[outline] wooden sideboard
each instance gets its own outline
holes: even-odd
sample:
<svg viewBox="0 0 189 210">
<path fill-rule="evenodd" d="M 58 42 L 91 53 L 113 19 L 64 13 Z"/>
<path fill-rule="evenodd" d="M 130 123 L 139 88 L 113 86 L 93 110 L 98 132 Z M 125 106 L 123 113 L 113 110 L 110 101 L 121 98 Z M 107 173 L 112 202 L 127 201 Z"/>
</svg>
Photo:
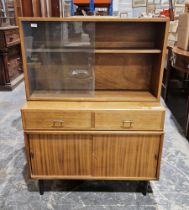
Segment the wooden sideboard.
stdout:
<svg viewBox="0 0 189 210">
<path fill-rule="evenodd" d="M 145 185 L 143 193 L 146 195 L 148 180 L 159 180 L 164 128 L 164 109 L 160 104 L 160 97 L 169 21 L 161 18 L 152 19 L 88 18 L 80 18 L 75 17 L 62 19 L 50 18 L 46 19 L 34 18 L 20 18 L 20 29 L 26 89 L 27 102 L 21 111 L 25 138 L 26 151 L 30 178 L 39 180 L 40 193 L 43 194 L 43 180 L 50 179 L 86 179 L 109 180 L 136 180 L 143 181 Z"/>
<path fill-rule="evenodd" d="M 17 26 L 9 26 L 5 27 L 0 27 L 0 89 L 3 90 L 11 90 L 23 80 L 22 60 L 21 55 L 19 32 L 19 31 Z"/>
</svg>

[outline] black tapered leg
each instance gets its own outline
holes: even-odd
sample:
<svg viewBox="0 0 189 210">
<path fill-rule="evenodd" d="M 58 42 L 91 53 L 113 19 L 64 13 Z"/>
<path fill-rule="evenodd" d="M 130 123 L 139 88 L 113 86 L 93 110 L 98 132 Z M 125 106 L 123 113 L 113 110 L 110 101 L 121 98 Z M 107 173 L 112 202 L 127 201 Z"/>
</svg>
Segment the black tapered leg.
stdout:
<svg viewBox="0 0 189 210">
<path fill-rule="evenodd" d="M 44 181 L 42 180 L 38 180 L 38 184 L 40 196 L 41 195 L 45 194 L 44 193 Z"/>
<path fill-rule="evenodd" d="M 149 182 L 147 181 L 143 181 L 142 192 L 142 193 L 145 197 L 148 191 L 148 188 Z"/>
</svg>

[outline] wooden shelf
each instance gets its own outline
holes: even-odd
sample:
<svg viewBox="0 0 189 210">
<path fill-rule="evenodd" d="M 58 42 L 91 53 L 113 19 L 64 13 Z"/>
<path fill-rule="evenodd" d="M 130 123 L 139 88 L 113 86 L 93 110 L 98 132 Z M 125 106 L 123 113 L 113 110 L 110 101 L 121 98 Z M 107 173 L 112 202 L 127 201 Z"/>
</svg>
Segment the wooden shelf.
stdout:
<svg viewBox="0 0 189 210">
<path fill-rule="evenodd" d="M 159 102 L 96 102 L 98 103 L 90 102 L 82 102 L 83 106 L 79 106 L 81 105 L 77 102 L 75 101 L 69 102 L 71 101 L 59 101 L 59 103 L 54 103 L 54 101 L 38 101 L 32 102 L 34 101 L 28 101 L 23 107 L 22 109 L 28 109 L 30 106 L 30 109 L 35 110 L 66 110 L 64 111 L 71 110 L 79 110 L 77 109 L 84 110 L 116 110 L 114 109 L 121 110 L 125 110 L 136 109 L 140 107 L 144 107 L 152 109 L 152 106 L 155 111 L 158 106 L 159 106 Z"/>
<path fill-rule="evenodd" d="M 96 52 L 95 53 L 101 54 L 108 53 L 114 54 L 112 53 L 118 54 L 122 54 L 126 53 L 131 54 L 137 53 L 138 55 L 138 53 L 145 54 L 146 52 L 146 54 L 150 53 L 148 54 L 155 53 L 161 53 L 161 50 L 157 49 L 118 49 L 120 50 L 114 49 L 98 49 L 94 51 Z"/>
<path fill-rule="evenodd" d="M 92 49 L 88 48 L 82 48 L 84 49 L 80 48 L 76 49 L 72 48 L 53 48 L 55 49 L 51 48 L 42 48 L 40 49 L 29 49 L 25 50 L 28 52 L 32 52 L 30 53 L 35 52 L 39 53 L 52 52 L 59 53 L 64 52 L 68 52 L 72 53 L 77 52 L 92 52 Z"/>
<path fill-rule="evenodd" d="M 157 54 L 163 52 L 159 49 L 97 49 L 93 51 L 95 52 L 93 53 L 100 54 Z M 41 49 L 27 49 L 27 52 L 74 52 L 87 52 L 85 53 L 91 52 L 92 54 L 93 50 L 89 48 L 83 48 L 78 49 L 72 48 L 71 49 L 65 48 L 53 48 L 55 49 L 49 48 Z"/>
<path fill-rule="evenodd" d="M 65 92 L 61 91 L 34 91 L 30 97 L 30 100 L 56 100 L 73 101 L 77 100 L 78 101 L 124 101 L 131 102 L 136 101 L 140 102 L 146 101 L 148 102 L 157 101 L 157 98 L 148 91 L 101 91 L 96 90 L 93 95 L 91 90 L 91 94 L 87 91 L 69 91 Z"/>
<path fill-rule="evenodd" d="M 19 17 L 20 21 L 24 22 L 31 21 L 38 21 L 42 22 L 47 21 L 53 22 L 57 21 L 59 22 L 63 21 L 70 22 L 78 21 L 87 22 L 108 22 L 116 22 L 133 23 L 137 22 L 138 24 L 139 22 L 146 23 L 144 22 L 151 23 L 156 23 L 156 22 L 160 23 L 164 22 L 165 23 L 169 23 L 169 18 L 160 17 L 154 18 L 136 18 L 138 17 L 130 18 L 122 18 L 115 16 L 103 16 L 103 19 L 102 16 L 84 16 L 86 17 L 80 16 L 71 16 L 69 17 L 64 18 L 58 17 L 50 17 L 46 18 L 36 17 Z M 148 33 L 150 32 L 148 31 L 147 31 Z"/>
</svg>

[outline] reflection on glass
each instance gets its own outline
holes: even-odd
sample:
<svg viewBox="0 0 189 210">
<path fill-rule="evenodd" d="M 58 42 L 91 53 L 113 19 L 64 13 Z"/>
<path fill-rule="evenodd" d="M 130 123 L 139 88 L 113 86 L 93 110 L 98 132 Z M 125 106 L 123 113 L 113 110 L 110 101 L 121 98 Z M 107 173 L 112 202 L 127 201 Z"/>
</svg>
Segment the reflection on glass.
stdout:
<svg viewBox="0 0 189 210">
<path fill-rule="evenodd" d="M 27 59 L 29 87 L 30 89 L 30 94 L 42 93 L 65 94 L 72 96 L 80 94 L 89 95 L 93 94 L 94 86 L 94 75 L 93 71 L 94 63 L 94 42 L 95 36 L 94 31 L 94 23 L 76 22 L 23 22 L 23 26 L 25 39 L 25 44 Z"/>
</svg>

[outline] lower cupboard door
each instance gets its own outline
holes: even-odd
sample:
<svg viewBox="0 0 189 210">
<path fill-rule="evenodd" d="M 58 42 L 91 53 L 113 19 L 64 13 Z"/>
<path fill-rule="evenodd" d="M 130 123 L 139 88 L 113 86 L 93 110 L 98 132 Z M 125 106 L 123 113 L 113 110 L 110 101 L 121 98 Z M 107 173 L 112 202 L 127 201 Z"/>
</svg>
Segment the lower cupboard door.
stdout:
<svg viewBox="0 0 189 210">
<path fill-rule="evenodd" d="M 68 176 L 73 176 L 75 177 L 91 175 L 92 138 L 92 136 L 88 135 L 68 135 L 54 134 L 56 135 L 50 134 L 30 134 L 28 139 L 29 143 L 29 148 L 31 163 L 31 169 L 32 175 L 37 176 Z"/>
<path fill-rule="evenodd" d="M 93 137 L 93 175 L 97 177 L 108 177 L 117 178 L 115 177 L 134 179 L 155 179 L 159 177 L 158 168 L 158 161 L 162 144 L 162 135 L 102 135 L 98 135 Z"/>
</svg>

